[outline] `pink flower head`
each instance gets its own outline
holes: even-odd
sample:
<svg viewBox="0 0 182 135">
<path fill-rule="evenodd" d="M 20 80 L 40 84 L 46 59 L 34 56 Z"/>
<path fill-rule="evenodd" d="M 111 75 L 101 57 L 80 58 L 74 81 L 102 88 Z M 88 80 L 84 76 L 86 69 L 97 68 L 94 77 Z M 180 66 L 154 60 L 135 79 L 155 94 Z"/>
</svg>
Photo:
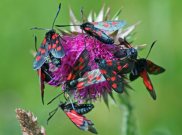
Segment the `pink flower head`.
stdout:
<svg viewBox="0 0 182 135">
<path fill-rule="evenodd" d="M 58 83 L 60 84 L 64 84 L 66 82 L 68 75 L 72 70 L 73 67 L 74 69 L 74 64 L 84 49 L 87 49 L 89 57 L 89 61 L 88 66 L 89 66 L 91 71 L 99 69 L 98 68 L 98 66 L 96 62 L 95 63 L 95 58 L 101 58 L 107 60 L 114 60 L 118 58 L 115 58 L 113 53 L 117 51 L 119 47 L 113 44 L 112 45 L 108 44 L 105 44 L 92 37 L 88 37 L 88 35 L 84 34 L 76 34 L 78 35 L 65 36 L 61 37 L 66 41 L 62 41 L 62 44 L 64 48 L 65 52 L 66 55 L 61 59 L 61 64 L 59 68 L 53 72 L 54 79 L 53 80 Z M 85 87 L 78 89 L 76 89 L 70 92 L 75 98 L 75 100 L 79 101 L 80 102 L 90 100 L 94 100 L 100 97 L 106 93 L 111 93 L 112 91 L 111 87 L 106 80 L 103 80 L 98 83 L 93 83 Z M 87 75 L 83 75 L 83 79 L 84 77 L 86 78 L 89 71 L 85 73 Z M 65 87 L 62 87 L 63 91 L 65 90 Z M 51 84 L 51 83 L 52 82 L 48 83 Z"/>
<path fill-rule="evenodd" d="M 84 77 L 79 78 L 78 81 L 83 80 L 89 79 L 87 75 L 92 74 L 94 70 L 98 70 L 99 68 L 96 62 L 95 63 L 95 59 L 115 60 L 119 59 L 114 56 L 115 52 L 120 49 L 124 47 L 123 46 L 119 46 L 115 44 L 106 44 L 97 40 L 97 39 L 82 32 L 78 26 L 74 26 L 76 27 L 72 27 L 70 33 L 65 33 L 64 30 L 59 30 L 62 35 L 62 39 L 65 39 L 61 41 L 63 48 L 64 46 L 65 55 L 64 57 L 60 59 L 61 63 L 62 64 L 58 67 L 54 66 L 50 61 L 48 70 L 51 74 L 51 80 L 47 82 L 49 85 L 54 86 L 62 86 L 62 90 L 65 91 L 65 89 L 64 85 L 70 72 L 71 72 L 74 67 L 74 65 L 80 55 L 83 51 L 85 48 L 88 52 L 89 57 L 89 61 L 88 66 L 90 67 L 90 71 L 86 72 L 83 76 Z M 75 98 L 76 101 L 81 102 L 87 101 L 90 100 L 95 100 L 99 97 L 103 96 L 107 96 L 108 92 L 111 96 L 112 94 L 112 89 L 107 80 L 105 80 L 101 77 L 102 79 L 96 82 L 92 82 L 88 85 L 84 87 L 82 87 L 69 91 L 70 96 Z M 119 44 L 118 39 L 126 37 L 134 30 L 136 25 L 133 25 L 125 29 L 121 29 L 116 32 L 111 36 L 114 40 L 114 42 Z M 80 24 L 76 19 L 74 16 L 73 12 L 71 10 L 70 14 L 72 18 L 72 23 L 70 24 L 76 24 L 76 23 Z M 97 19 L 94 21 L 101 21 L 104 19 L 101 17 L 104 12 L 100 12 Z M 124 85 L 128 83 L 123 79 Z M 117 16 L 113 19 L 117 21 Z M 100 73 L 96 73 L 99 74 L 98 76 L 102 74 Z M 108 18 L 108 12 L 107 14 L 107 20 Z M 90 21 L 94 19 L 92 19 L 87 20 Z M 124 75 L 118 75 L 121 77 Z"/>
</svg>

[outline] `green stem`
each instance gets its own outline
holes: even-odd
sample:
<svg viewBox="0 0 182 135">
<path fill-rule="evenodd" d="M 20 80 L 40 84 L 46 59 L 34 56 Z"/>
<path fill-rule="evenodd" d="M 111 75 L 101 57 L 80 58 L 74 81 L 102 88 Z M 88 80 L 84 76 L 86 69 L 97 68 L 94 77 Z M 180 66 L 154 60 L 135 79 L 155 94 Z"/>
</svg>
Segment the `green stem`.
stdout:
<svg viewBox="0 0 182 135">
<path fill-rule="evenodd" d="M 138 135 L 138 129 L 137 131 L 136 121 L 133 111 L 133 107 L 130 101 L 129 96 L 126 96 L 122 95 L 118 97 L 120 97 L 121 104 L 121 108 L 124 112 L 122 127 L 122 135 Z"/>
</svg>

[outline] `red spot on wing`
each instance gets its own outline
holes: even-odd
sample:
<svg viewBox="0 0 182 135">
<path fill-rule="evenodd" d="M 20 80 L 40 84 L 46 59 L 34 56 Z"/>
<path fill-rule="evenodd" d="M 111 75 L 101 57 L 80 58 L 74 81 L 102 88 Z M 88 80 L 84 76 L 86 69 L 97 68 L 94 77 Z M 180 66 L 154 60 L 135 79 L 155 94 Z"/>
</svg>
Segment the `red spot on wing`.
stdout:
<svg viewBox="0 0 182 135">
<path fill-rule="evenodd" d="M 116 83 L 114 83 L 110 86 L 115 89 L 118 87 Z"/>
<path fill-rule="evenodd" d="M 36 59 L 36 61 L 39 61 L 41 58 L 41 56 L 37 56 Z"/>
<path fill-rule="evenodd" d="M 90 31 L 92 29 L 88 27 L 85 27 L 86 32 L 87 31 Z"/>
<path fill-rule="evenodd" d="M 114 71 L 111 72 L 115 75 L 116 75 L 118 74 Z"/>
<path fill-rule="evenodd" d="M 44 46 L 46 43 L 46 39 L 45 37 L 42 43 Z"/>
<path fill-rule="evenodd" d="M 73 123 L 78 127 L 82 126 L 84 123 L 84 117 L 83 116 L 78 114 L 75 110 L 70 110 L 72 111 L 65 112 L 66 114 Z"/>
<path fill-rule="evenodd" d="M 101 76 L 100 75 L 96 77 L 97 82 L 98 81 L 101 80 Z"/>
<path fill-rule="evenodd" d="M 42 48 L 38 48 L 40 49 L 37 51 L 41 52 Z"/>
<path fill-rule="evenodd" d="M 41 52 L 41 54 L 45 54 L 46 50 L 44 49 L 42 49 Z"/>
<path fill-rule="evenodd" d="M 81 56 L 79 59 L 80 64 L 81 63 L 85 62 L 84 61 L 84 60 Z"/>
<path fill-rule="evenodd" d="M 106 70 L 102 69 L 99 71 L 103 74 L 106 74 L 108 72 Z"/>
<path fill-rule="evenodd" d="M 67 81 L 73 80 L 76 76 L 72 73 L 70 73 L 67 78 Z"/>
<path fill-rule="evenodd" d="M 49 51 L 51 49 L 51 45 L 49 43 L 48 48 Z"/>
<path fill-rule="evenodd" d="M 59 46 L 55 49 L 58 51 L 59 51 L 63 48 L 60 46 Z"/>
<path fill-rule="evenodd" d="M 118 22 L 112 22 L 112 25 L 114 25 L 118 24 Z"/>
<path fill-rule="evenodd" d="M 52 48 L 55 49 L 57 45 L 55 43 L 54 45 L 53 43 Z"/>
<path fill-rule="evenodd" d="M 144 70 L 140 75 L 143 79 L 144 83 L 148 90 L 152 91 L 153 89 L 153 87 L 149 77 L 146 70 Z"/>
<path fill-rule="evenodd" d="M 79 67 L 79 70 L 82 70 L 84 67 L 84 65 L 83 65 Z"/>
<path fill-rule="evenodd" d="M 103 26 L 105 27 L 109 27 L 111 26 L 107 23 L 104 23 Z"/>
<path fill-rule="evenodd" d="M 112 60 L 108 60 L 106 61 L 108 66 L 112 66 L 113 63 Z"/>
<path fill-rule="evenodd" d="M 55 39 L 56 38 L 56 34 L 53 34 L 52 37 L 52 39 Z"/>
<path fill-rule="evenodd" d="M 93 75 L 89 75 L 88 78 L 88 80 L 92 80 L 93 79 Z"/>
<path fill-rule="evenodd" d="M 60 34 L 55 33 L 55 34 L 56 39 L 59 35 Z"/>
<path fill-rule="evenodd" d="M 112 82 L 113 81 L 117 80 L 116 79 L 115 75 L 114 77 L 111 77 Z"/>
<path fill-rule="evenodd" d="M 79 89 L 83 89 L 84 87 L 84 82 L 79 82 L 77 85 L 78 90 Z"/>
<path fill-rule="evenodd" d="M 122 66 L 120 65 L 118 65 L 117 68 L 119 71 L 122 70 Z"/>
</svg>

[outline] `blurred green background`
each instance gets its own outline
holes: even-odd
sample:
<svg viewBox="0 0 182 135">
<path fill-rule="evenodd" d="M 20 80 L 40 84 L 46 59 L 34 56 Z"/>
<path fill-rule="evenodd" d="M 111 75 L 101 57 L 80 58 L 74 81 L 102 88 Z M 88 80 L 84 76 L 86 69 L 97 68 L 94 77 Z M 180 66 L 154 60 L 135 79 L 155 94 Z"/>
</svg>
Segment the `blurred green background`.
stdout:
<svg viewBox="0 0 182 135">
<path fill-rule="evenodd" d="M 150 44 L 155 40 L 158 41 L 149 58 L 158 64 L 166 68 L 167 71 L 163 74 L 158 76 L 150 76 L 156 89 L 158 98 L 157 101 L 153 101 L 150 97 L 143 84 L 141 78 L 131 84 L 135 89 L 135 91 L 130 91 L 130 95 L 131 101 L 134 107 L 134 114 L 136 118 L 138 135 L 181 135 L 182 116 L 181 118 L 182 106 L 181 100 L 182 90 L 181 92 L 182 74 L 182 44 L 182 21 L 181 10 L 182 2 L 179 0 L 97 0 L 62 0 L 62 9 L 57 20 L 57 24 L 67 24 L 69 21 L 69 7 L 71 7 L 77 16 L 80 17 L 80 9 L 83 5 L 86 15 L 92 10 L 98 12 L 104 3 L 111 8 L 111 14 L 114 14 L 119 8 L 123 9 L 120 18 L 126 20 L 130 25 L 138 21 L 142 22 L 135 31 L 136 32 L 134 44 L 141 44 L 145 43 Z M 1 51 L 0 55 L 1 59 L 0 74 L 0 135 L 17 135 L 21 134 L 20 128 L 15 116 L 15 109 L 20 107 L 33 112 L 38 117 L 38 121 L 46 128 L 47 135 L 63 135 L 67 134 L 74 135 L 88 135 L 92 133 L 79 131 L 67 118 L 62 111 L 59 111 L 47 126 L 46 121 L 49 112 L 58 105 L 55 103 L 49 106 L 41 104 L 40 99 L 39 86 L 37 74 L 32 68 L 33 58 L 30 51 L 34 49 L 34 40 L 33 36 L 34 32 L 29 30 L 31 27 L 36 26 L 48 28 L 51 26 L 59 1 L 53 0 L 31 0 L 27 1 L 23 0 L 2 0 L 0 6 L 0 24 L 1 30 L 0 35 Z M 100 135 L 122 135 L 122 124 L 124 111 L 111 102 L 109 111 L 102 101 L 95 102 L 95 108 L 88 116 L 94 123 Z M 48 101 L 59 92 L 55 89 L 47 86 L 45 100 Z M 44 35 L 44 31 L 36 31 L 39 43 L 42 39 Z M 138 54 L 142 57 L 147 56 L 148 48 Z"/>
</svg>

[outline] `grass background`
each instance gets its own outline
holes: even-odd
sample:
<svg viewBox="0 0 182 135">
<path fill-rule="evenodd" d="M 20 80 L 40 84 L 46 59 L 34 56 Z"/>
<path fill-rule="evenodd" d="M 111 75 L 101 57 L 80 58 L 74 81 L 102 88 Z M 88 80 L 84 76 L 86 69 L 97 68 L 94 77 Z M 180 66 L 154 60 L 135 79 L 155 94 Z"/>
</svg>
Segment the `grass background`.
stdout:
<svg viewBox="0 0 182 135">
<path fill-rule="evenodd" d="M 136 39 L 134 44 L 141 44 L 145 43 L 150 44 L 155 40 L 159 40 L 150 55 L 149 59 L 166 68 L 167 71 L 163 74 L 158 76 L 150 76 L 156 89 L 158 98 L 157 101 L 153 101 L 150 97 L 143 84 L 141 78 L 131 84 L 136 90 L 130 92 L 131 101 L 134 106 L 139 135 L 181 135 L 181 131 L 182 119 L 181 115 L 182 107 L 181 101 L 182 63 L 181 58 L 182 44 L 182 25 L 181 8 L 182 2 L 179 0 L 107 0 L 62 0 L 62 7 L 61 12 L 57 20 L 57 24 L 65 24 L 69 22 L 69 15 L 68 10 L 70 6 L 79 18 L 80 16 L 80 9 L 83 5 L 86 15 L 90 10 L 98 12 L 104 3 L 112 9 L 110 14 L 114 14 L 119 8 L 123 9 L 120 17 L 128 22 L 128 24 L 132 24 L 138 21 L 143 21 L 136 29 Z M 0 72 L 0 135 L 17 135 L 21 134 L 20 128 L 15 116 L 15 108 L 20 107 L 30 110 L 37 116 L 40 123 L 45 126 L 48 135 L 66 134 L 75 135 L 86 135 L 91 133 L 80 131 L 69 121 L 62 111 L 59 111 L 51 121 L 47 127 L 46 120 L 50 111 L 58 105 L 55 103 L 50 106 L 42 105 L 40 101 L 40 97 L 38 79 L 36 72 L 32 68 L 33 59 L 30 50 L 34 50 L 34 45 L 33 32 L 29 30 L 32 26 L 50 27 L 54 16 L 58 6 L 59 1 L 53 0 L 29 0 L 31 1 L 19 0 L 14 1 L 6 0 L 2 0 L 0 6 L 0 24 L 1 30 L 0 34 L 1 48 L 0 59 L 1 57 Z M 111 104 L 110 112 L 103 103 L 99 101 L 95 103 L 95 109 L 88 116 L 95 124 L 100 135 L 121 135 L 123 115 L 123 110 L 119 109 L 117 105 Z M 59 92 L 57 89 L 47 87 L 45 99 L 48 101 Z M 44 36 L 44 32 L 38 31 L 36 33 L 40 42 Z M 146 56 L 148 48 L 138 54 L 142 57 Z"/>
</svg>

